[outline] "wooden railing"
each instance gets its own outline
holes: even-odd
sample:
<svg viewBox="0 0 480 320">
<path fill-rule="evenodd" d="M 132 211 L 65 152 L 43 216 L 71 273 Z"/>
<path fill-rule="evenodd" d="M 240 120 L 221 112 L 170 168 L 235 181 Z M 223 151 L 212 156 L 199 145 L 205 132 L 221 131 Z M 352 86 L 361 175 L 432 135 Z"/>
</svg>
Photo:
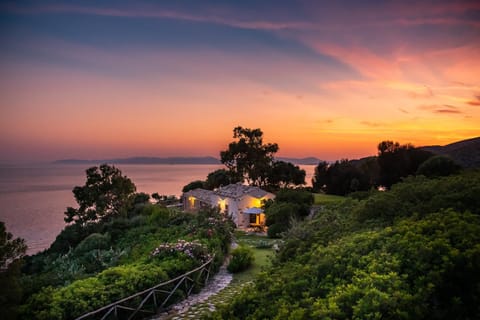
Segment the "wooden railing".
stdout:
<svg viewBox="0 0 480 320">
<path fill-rule="evenodd" d="M 75 320 L 86 319 L 141 319 L 150 316 L 150 317 L 165 309 L 168 303 L 176 292 L 182 291 L 188 298 L 195 285 L 205 285 L 209 278 L 212 264 L 215 257 L 213 257 L 202 265 L 182 275 L 135 294 L 112 303 L 108 305 L 80 316 Z"/>
</svg>

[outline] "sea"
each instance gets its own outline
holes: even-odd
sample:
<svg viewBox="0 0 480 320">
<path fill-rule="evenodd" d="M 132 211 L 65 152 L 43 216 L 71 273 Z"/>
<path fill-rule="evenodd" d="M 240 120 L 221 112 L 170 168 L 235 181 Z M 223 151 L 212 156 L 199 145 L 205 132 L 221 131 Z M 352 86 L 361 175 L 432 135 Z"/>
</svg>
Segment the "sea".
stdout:
<svg viewBox="0 0 480 320">
<path fill-rule="evenodd" d="M 64 216 L 65 209 L 70 206 L 77 207 L 72 191 L 75 186 L 84 186 L 86 179 L 85 170 L 92 165 L 85 164 L 37 164 L 35 165 L 0 165 L 0 221 L 4 222 L 8 231 L 15 237 L 24 238 L 28 247 L 27 254 L 34 254 L 49 247 L 61 230 L 65 227 Z M 133 181 L 137 188 L 137 192 L 143 192 L 151 194 L 156 192 L 161 195 L 171 195 L 180 196 L 183 186 L 194 180 L 204 180 L 209 173 L 224 166 L 220 165 L 195 165 L 183 164 L 179 165 L 157 164 L 142 165 L 134 164 L 123 164 L 115 166 Z M 306 172 L 307 185 L 310 185 L 315 165 L 300 165 Z"/>
</svg>

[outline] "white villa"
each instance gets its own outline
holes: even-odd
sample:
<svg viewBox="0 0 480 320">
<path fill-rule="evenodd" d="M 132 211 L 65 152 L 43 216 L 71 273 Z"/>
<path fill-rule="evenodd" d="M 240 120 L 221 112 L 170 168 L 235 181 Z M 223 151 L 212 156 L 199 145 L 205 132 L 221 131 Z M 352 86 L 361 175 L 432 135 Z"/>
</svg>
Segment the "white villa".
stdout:
<svg viewBox="0 0 480 320">
<path fill-rule="evenodd" d="M 183 207 L 186 212 L 195 212 L 202 208 L 211 207 L 219 207 L 220 212 L 230 216 L 238 228 L 261 227 L 265 226 L 265 215 L 261 208 L 263 200 L 274 199 L 275 195 L 257 187 L 244 185 L 240 183 L 224 186 L 212 191 L 198 188 L 187 192 L 183 194 Z"/>
</svg>

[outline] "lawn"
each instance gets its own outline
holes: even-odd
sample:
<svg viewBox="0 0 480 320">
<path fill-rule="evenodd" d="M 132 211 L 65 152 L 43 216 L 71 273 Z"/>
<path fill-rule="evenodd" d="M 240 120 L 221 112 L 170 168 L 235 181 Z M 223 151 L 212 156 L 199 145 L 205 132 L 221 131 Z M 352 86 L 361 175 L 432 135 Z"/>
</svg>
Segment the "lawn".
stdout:
<svg viewBox="0 0 480 320">
<path fill-rule="evenodd" d="M 334 195 L 329 195 L 321 193 L 314 193 L 314 205 L 325 205 L 337 203 L 342 201 L 346 198 L 345 197 Z"/>
<path fill-rule="evenodd" d="M 253 250 L 254 254 L 254 261 L 251 267 L 244 271 L 233 275 L 233 282 L 243 282 L 252 280 L 256 274 L 257 274 L 261 271 L 262 267 L 268 266 L 270 263 L 269 257 L 274 254 L 272 246 L 279 241 L 276 239 L 270 239 L 265 236 L 247 234 L 241 231 L 236 231 L 235 236 L 236 240 L 239 245 L 244 245 L 248 246 Z"/>
</svg>

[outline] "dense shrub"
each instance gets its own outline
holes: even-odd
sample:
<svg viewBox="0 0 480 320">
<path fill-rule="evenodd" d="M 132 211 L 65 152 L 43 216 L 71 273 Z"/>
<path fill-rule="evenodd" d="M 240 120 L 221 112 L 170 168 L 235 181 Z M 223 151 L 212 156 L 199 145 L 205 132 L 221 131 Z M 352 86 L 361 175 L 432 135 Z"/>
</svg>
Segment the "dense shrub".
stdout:
<svg viewBox="0 0 480 320">
<path fill-rule="evenodd" d="M 281 189 L 278 193 L 274 201 L 268 201 L 265 206 L 266 220 L 266 224 L 268 227 L 267 235 L 271 238 L 279 238 L 283 232 L 287 231 L 291 224 L 291 220 L 300 220 L 306 217 L 310 212 L 310 207 L 313 203 L 313 195 L 307 191 L 299 189 Z"/>
<path fill-rule="evenodd" d="M 477 171 L 461 175 L 432 180 L 420 177 L 407 179 L 402 183 L 394 186 L 391 191 L 377 193 L 362 201 L 350 200 L 322 210 L 312 219 L 292 226 L 285 234 L 279 253 L 270 268 L 261 274 L 252 285 L 235 297 L 229 305 L 222 306 L 210 318 L 217 319 L 477 319 L 480 311 L 480 222 L 478 197 L 480 177 Z"/>
<path fill-rule="evenodd" d="M 168 223 L 170 219 L 170 212 L 167 208 L 156 206 L 151 206 L 150 213 L 148 217 L 148 223 L 160 226 L 166 226 Z"/>
<path fill-rule="evenodd" d="M 426 177 L 447 176 L 456 173 L 462 168 L 450 158 L 446 156 L 441 155 L 437 155 L 430 158 L 424 162 L 419 166 L 416 174 L 423 175 L 428 176 Z"/>
<path fill-rule="evenodd" d="M 202 264 L 212 256 L 215 256 L 214 270 L 219 268 L 231 239 L 231 222 L 226 220 L 215 211 L 201 212 L 197 214 L 174 214 L 163 208 L 152 208 L 149 215 L 142 215 L 129 218 L 116 218 L 91 229 L 95 232 L 88 235 L 74 248 L 64 254 L 45 252 L 31 259 L 34 266 L 39 266 L 28 276 L 23 276 L 23 282 L 28 292 L 21 308 L 21 316 L 26 319 L 70 319 L 124 297 L 153 286 L 163 281 L 180 275 Z M 151 255 L 155 248 L 160 248 L 169 243 L 178 244 L 178 253 L 164 252 Z M 185 295 L 179 291 L 170 302 Z"/>
<path fill-rule="evenodd" d="M 227 267 L 227 270 L 232 273 L 239 272 L 245 270 L 250 267 L 254 260 L 253 250 L 248 247 L 244 246 L 240 246 L 232 251 L 231 255 L 231 259 Z"/>
<path fill-rule="evenodd" d="M 108 236 L 109 235 L 105 235 L 97 233 L 93 233 L 86 238 L 75 248 L 74 253 L 79 255 L 87 253 L 93 250 L 97 250 L 108 249 L 110 246 L 110 240 Z"/>
<path fill-rule="evenodd" d="M 480 171 L 473 171 L 460 175 L 431 179 L 420 176 L 406 178 L 403 183 L 395 184 L 389 192 L 380 192 L 369 198 L 363 202 L 356 208 L 354 213 L 357 219 L 361 222 L 371 219 L 390 224 L 396 219 L 409 216 L 415 213 L 421 214 L 425 214 L 448 208 L 453 208 L 461 212 L 469 210 L 473 213 L 480 214 Z"/>
</svg>

